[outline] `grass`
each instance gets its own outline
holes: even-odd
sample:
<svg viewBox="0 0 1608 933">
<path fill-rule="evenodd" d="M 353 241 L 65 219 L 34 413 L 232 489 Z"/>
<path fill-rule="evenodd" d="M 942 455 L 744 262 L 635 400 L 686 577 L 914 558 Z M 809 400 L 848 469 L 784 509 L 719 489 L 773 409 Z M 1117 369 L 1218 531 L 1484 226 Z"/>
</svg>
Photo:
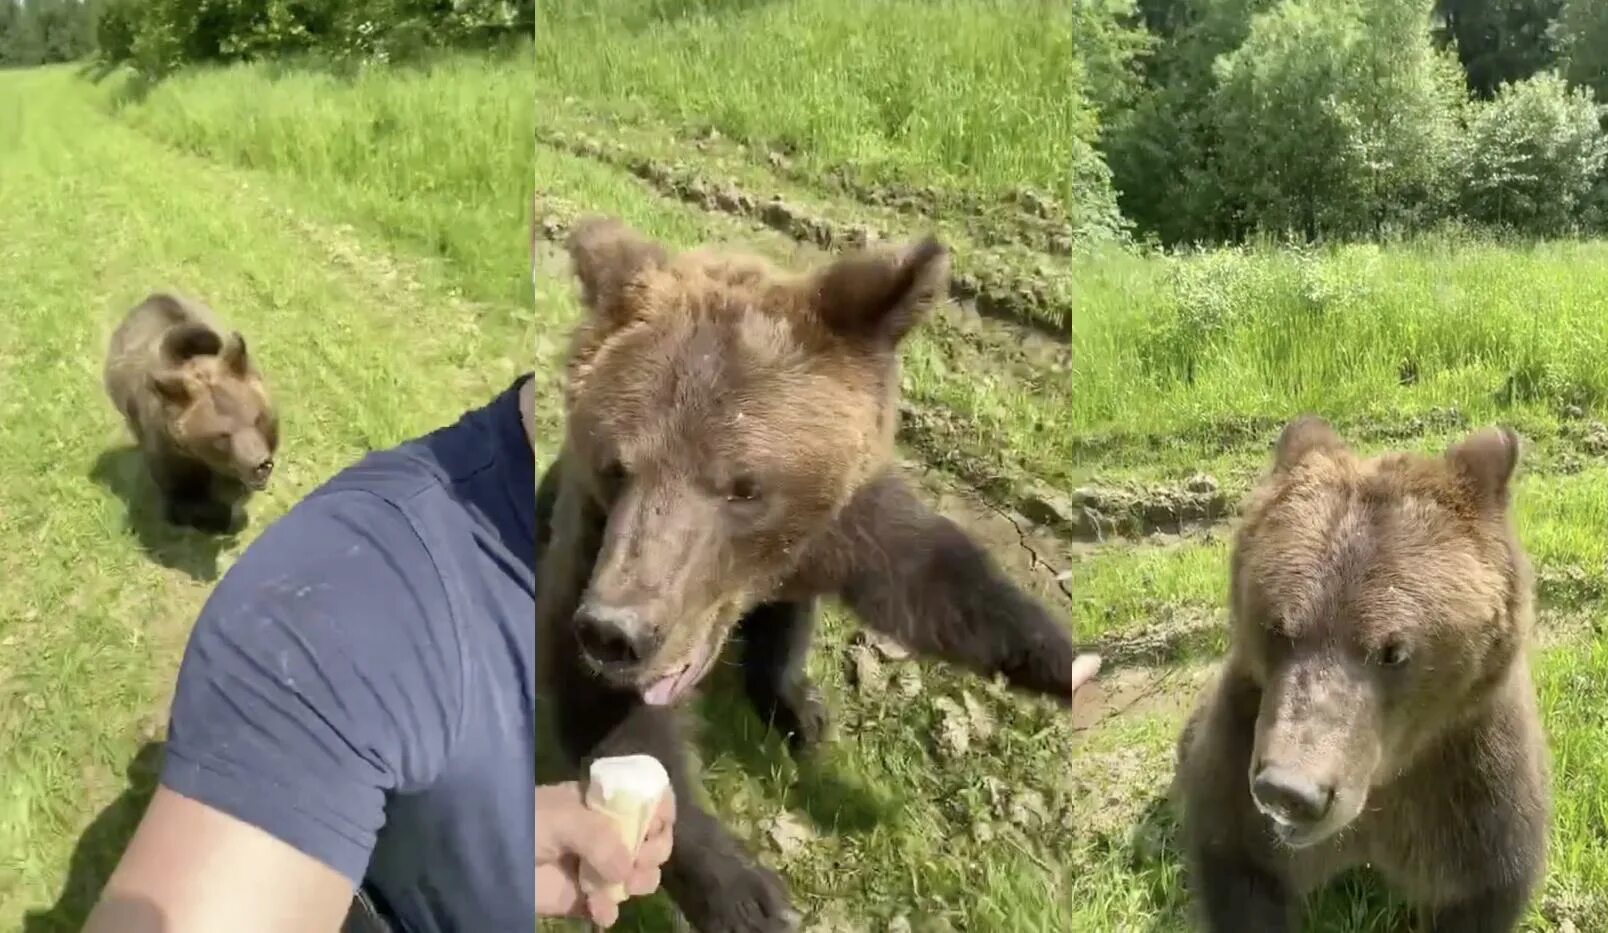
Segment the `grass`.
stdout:
<svg viewBox="0 0 1608 933">
<path fill-rule="evenodd" d="M 314 486 L 365 453 L 449 422 L 529 368 L 533 331 L 524 236 L 529 208 L 524 160 L 497 147 L 528 151 L 529 121 L 508 100 L 524 100 L 529 74 L 513 64 L 470 60 L 426 73 L 365 76 L 352 83 L 259 67 L 182 77 L 135 98 L 117 76 L 97 87 L 64 68 L 0 73 L 0 220 L 7 284 L 0 305 L 0 576 L 0 762 L 0 929 L 76 931 L 153 786 L 153 745 L 164 733 L 169 692 L 190 625 L 211 583 L 259 531 Z M 153 514 L 152 491 L 99 384 L 104 341 L 121 314 L 154 288 L 177 288 L 204 298 L 246 333 L 284 413 L 284 443 L 274 484 L 251 505 L 252 524 L 238 540 L 216 542 L 164 526 Z M 353 132 L 389 113 L 384 145 Z"/>
<path fill-rule="evenodd" d="M 706 0 L 653 3 L 608 0 L 587 4 L 548 4 L 538 13 L 537 98 L 550 107 L 577 96 L 619 118 L 666 117 L 693 132 L 713 131 L 775 150 L 863 184 L 918 183 L 961 197 L 997 198 L 1028 186 L 1072 202 L 1072 192 L 1110 187 L 1092 165 L 1095 120 L 1087 100 L 1087 81 L 1074 53 L 1077 16 L 1067 5 L 1028 0 L 987 3 L 833 0 L 748 4 Z"/>
<path fill-rule="evenodd" d="M 1201 471 L 1236 498 L 1255 478 L 1282 423 L 1303 410 L 1330 416 L 1362 451 L 1442 449 L 1484 422 L 1514 424 L 1528 443 L 1516 503 L 1521 536 L 1540 574 L 1541 622 L 1534 663 L 1552 758 L 1555 801 L 1549 874 L 1525 930 L 1608 929 L 1608 785 L 1604 603 L 1608 595 L 1608 427 L 1608 242 L 1509 244 L 1452 234 L 1387 245 L 1292 249 L 1271 244 L 1170 255 L 1087 245 L 1066 259 L 990 240 L 1008 221 L 974 222 L 1009 187 L 1066 177 L 1076 132 L 1040 133 L 1080 79 L 1037 80 L 1059 38 L 1019 33 L 1021 3 L 845 4 L 821 0 L 753 4 L 613 2 L 539 14 L 537 187 L 547 214 L 613 213 L 672 244 L 739 243 L 794 265 L 822 259 L 821 250 L 626 171 L 640 157 L 846 224 L 858 220 L 895 237 L 937 228 L 953 246 L 961 271 L 991 260 L 1023 280 L 1064 286 L 1073 316 L 1069 353 L 1046 352 L 1018 328 L 951 312 L 932 322 L 906 344 L 905 396 L 938 429 L 908 436 L 907 456 L 956 472 L 998 507 L 1087 485 L 1127 487 L 1145 504 Z M 893 665 L 867 689 L 848 678 L 852 623 L 829 615 L 811 666 L 842 729 L 819 763 L 801 769 L 759 732 L 733 684 L 718 679 L 699 709 L 708 798 L 764 861 L 780 870 L 819 930 L 882 929 L 900 913 L 918 930 L 1185 930 L 1188 905 L 1163 797 L 1175 734 L 1200 675 L 1221 650 L 1228 524 L 1177 534 L 1085 544 L 1034 536 L 1051 566 L 1071 569 L 1070 598 L 1056 600 L 1080 640 L 1207 627 L 1168 658 L 1109 673 L 1111 717 L 1089 729 L 932 664 Z M 1310 903 L 1308 929 L 1376 933 L 1400 928 L 1401 907 L 1363 872 L 1343 880 Z M 561 262 L 538 296 L 537 315 L 561 333 L 576 313 Z M 919 208 L 870 202 L 864 186 L 977 194 Z M 1022 121 L 986 123 L 987 153 L 957 150 L 952 138 L 994 105 Z M 977 508 L 974 527 L 1003 559 L 1020 557 L 1015 531 L 996 536 L 988 507 Z M 669 909 L 661 897 L 627 915 L 626 931 L 664 930 Z M 999 35 L 1015 43 L 1014 68 L 975 69 Z M 957 62 L 953 76 L 912 87 L 907 76 L 932 61 Z M 891 133 L 867 101 L 923 114 Z M 775 821 L 807 827 L 809 842 L 794 848 Z M 963 753 L 943 744 L 956 722 L 973 740 Z M 555 360 L 562 342 L 550 339 L 539 358 Z M 602 140 L 588 155 L 565 141 Z M 1022 580 L 1054 593 L 1042 572 Z"/>
</svg>

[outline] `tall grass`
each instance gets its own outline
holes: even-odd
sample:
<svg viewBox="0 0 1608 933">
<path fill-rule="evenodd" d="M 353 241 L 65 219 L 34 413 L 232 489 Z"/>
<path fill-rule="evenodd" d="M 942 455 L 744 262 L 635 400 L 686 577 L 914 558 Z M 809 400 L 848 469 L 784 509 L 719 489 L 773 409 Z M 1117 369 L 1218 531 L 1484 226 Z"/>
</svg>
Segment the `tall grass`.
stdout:
<svg viewBox="0 0 1608 933">
<path fill-rule="evenodd" d="M 594 3 L 539 4 L 537 28 L 537 92 L 548 102 L 577 98 L 618 117 L 665 117 L 690 130 L 709 128 L 746 141 L 763 143 L 825 168 L 846 169 L 866 180 L 940 186 L 988 196 L 1028 186 L 1063 197 L 1082 215 L 1102 211 L 1111 195 L 1104 167 L 1092 148 L 1098 125 L 1086 98 L 1086 77 L 1074 51 L 1074 15 L 1069 5 L 1030 0 L 965 3 L 912 0 L 804 0 L 782 3 L 687 2 L 664 3 L 600 0 Z"/>
<path fill-rule="evenodd" d="M 454 55 L 417 70 L 378 68 L 342 75 L 305 62 L 188 69 L 141 95 L 112 94 L 105 99 L 124 121 L 166 143 L 226 163 L 293 176 L 336 213 L 376 225 L 391 240 L 407 242 L 450 260 L 468 295 L 523 306 L 529 305 L 528 239 L 531 143 L 534 132 L 529 44 L 505 55 Z"/>
<path fill-rule="evenodd" d="M 1298 408 L 1334 411 L 1409 410 L 1445 405 L 1481 408 L 1505 404 L 1590 405 L 1608 400 L 1608 243 L 1558 242 L 1524 247 L 1446 240 L 1428 240 L 1385 247 L 1362 245 L 1310 250 L 1246 248 L 1143 260 L 1111 255 L 1078 271 L 1084 287 L 1074 318 L 1074 372 L 1068 377 L 1067 416 L 1082 431 L 1129 419 L 1139 409 L 1160 423 L 1189 421 L 1217 413 L 1282 416 Z"/>
</svg>

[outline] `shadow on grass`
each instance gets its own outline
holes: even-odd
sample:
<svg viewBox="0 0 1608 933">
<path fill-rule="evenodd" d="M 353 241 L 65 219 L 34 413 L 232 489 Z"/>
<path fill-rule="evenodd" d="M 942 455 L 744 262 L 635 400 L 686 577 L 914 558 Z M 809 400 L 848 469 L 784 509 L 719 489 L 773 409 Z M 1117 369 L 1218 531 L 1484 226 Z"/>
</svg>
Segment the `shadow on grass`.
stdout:
<svg viewBox="0 0 1608 933">
<path fill-rule="evenodd" d="M 217 558 L 229 539 L 211 536 L 169 524 L 162 515 L 158 491 L 151 481 L 138 447 L 128 446 L 102 452 L 89 473 L 91 479 L 110 491 L 123 501 L 127 510 L 126 527 L 135 536 L 144 552 L 162 566 L 181 571 L 200 582 L 210 583 L 218 579 Z"/>
<path fill-rule="evenodd" d="M 143 746 L 130 762 L 125 773 L 129 784 L 123 793 L 100 813 L 82 834 L 71 858 L 68 874 L 58 899 L 50 908 L 31 911 L 25 917 L 22 933 L 78 933 L 127 845 L 155 790 L 159 776 L 163 747 L 162 742 L 150 742 Z"/>
<path fill-rule="evenodd" d="M 110 76 L 120 70 L 121 65 L 103 60 L 91 60 L 82 64 L 76 71 L 77 77 L 88 81 L 93 84 L 98 85 L 105 81 Z"/>
<path fill-rule="evenodd" d="M 758 718 L 742 686 L 741 667 L 724 663 L 706 681 L 697 710 L 702 722 L 697 734 L 699 750 L 708 759 L 726 756 L 744 772 L 758 779 L 775 802 L 787 809 L 801 811 L 818 829 L 829 832 L 864 833 L 893 815 L 895 802 L 838 765 L 833 745 L 842 740 L 842 730 L 833 730 L 812 750 L 795 760 L 784 739 Z M 829 719 L 841 711 L 833 696 L 823 695 Z M 732 645 L 732 656 L 740 654 L 740 646 Z"/>
</svg>

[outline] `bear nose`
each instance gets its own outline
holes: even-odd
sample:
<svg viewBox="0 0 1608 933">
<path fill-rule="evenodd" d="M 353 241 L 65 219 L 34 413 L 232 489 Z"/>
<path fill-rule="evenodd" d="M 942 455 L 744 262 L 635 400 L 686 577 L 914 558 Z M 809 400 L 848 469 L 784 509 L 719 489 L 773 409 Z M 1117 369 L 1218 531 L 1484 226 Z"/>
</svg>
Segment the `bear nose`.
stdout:
<svg viewBox="0 0 1608 933">
<path fill-rule="evenodd" d="M 1327 816 L 1333 804 L 1334 794 L 1333 785 L 1321 785 L 1294 771 L 1277 767 L 1266 767 L 1258 773 L 1252 785 L 1252 794 L 1259 806 L 1273 818 L 1290 825 L 1309 826 L 1320 822 Z"/>
<path fill-rule="evenodd" d="M 659 646 L 659 637 L 634 609 L 586 602 L 576 611 L 575 620 L 581 650 L 602 668 L 617 670 L 633 667 L 650 658 Z"/>
<path fill-rule="evenodd" d="M 248 480 L 253 487 L 260 489 L 265 487 L 274 467 L 274 462 L 271 458 L 263 461 L 251 469 Z"/>
</svg>

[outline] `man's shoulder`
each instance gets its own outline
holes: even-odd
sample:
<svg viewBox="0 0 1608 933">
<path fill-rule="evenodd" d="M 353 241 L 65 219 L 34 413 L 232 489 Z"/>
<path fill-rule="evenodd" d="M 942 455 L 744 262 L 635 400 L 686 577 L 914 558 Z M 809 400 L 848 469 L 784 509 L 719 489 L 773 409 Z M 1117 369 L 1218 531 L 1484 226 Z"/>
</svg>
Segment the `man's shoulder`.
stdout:
<svg viewBox="0 0 1608 933">
<path fill-rule="evenodd" d="M 204 606 L 198 625 L 226 624 L 233 615 L 259 616 L 268 612 L 299 620 L 339 613 L 346 633 L 361 634 L 364 620 L 406 608 L 415 619 L 446 611 L 440 575 L 430 551 L 402 504 L 426 487 L 401 485 L 393 489 L 359 485 L 326 487 L 307 497 L 261 533 L 220 579 Z M 407 627 L 407 620 L 391 617 L 382 628 L 395 632 Z M 401 606 L 396 598 L 400 591 L 411 598 Z"/>
</svg>

